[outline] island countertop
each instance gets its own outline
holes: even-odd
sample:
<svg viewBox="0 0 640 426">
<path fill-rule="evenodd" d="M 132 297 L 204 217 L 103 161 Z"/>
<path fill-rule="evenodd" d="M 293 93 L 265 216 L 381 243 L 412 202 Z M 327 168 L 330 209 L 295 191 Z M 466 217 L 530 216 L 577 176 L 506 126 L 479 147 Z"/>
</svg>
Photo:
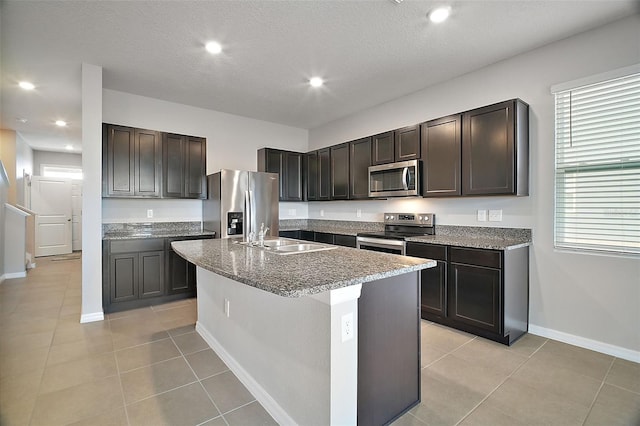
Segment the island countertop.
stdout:
<svg viewBox="0 0 640 426">
<path fill-rule="evenodd" d="M 180 241 L 171 243 L 173 250 L 188 261 L 200 267 L 220 275 L 262 290 L 285 297 L 301 297 L 349 286 L 416 271 L 436 266 L 436 262 L 432 260 L 340 247 L 323 251 L 285 255 L 275 253 L 265 248 L 245 246 L 230 239 Z"/>
</svg>

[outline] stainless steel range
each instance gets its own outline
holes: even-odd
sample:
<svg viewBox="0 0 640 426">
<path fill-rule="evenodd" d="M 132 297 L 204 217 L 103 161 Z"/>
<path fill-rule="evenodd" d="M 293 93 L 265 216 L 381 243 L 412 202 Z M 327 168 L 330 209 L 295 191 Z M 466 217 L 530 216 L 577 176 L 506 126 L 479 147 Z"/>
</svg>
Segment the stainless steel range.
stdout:
<svg viewBox="0 0 640 426">
<path fill-rule="evenodd" d="M 425 235 L 435 235 L 435 214 L 431 213 L 385 213 L 384 218 L 385 228 L 384 232 L 370 233 L 359 233 L 357 236 L 357 248 L 403 255 L 406 254 L 406 237 Z"/>
</svg>

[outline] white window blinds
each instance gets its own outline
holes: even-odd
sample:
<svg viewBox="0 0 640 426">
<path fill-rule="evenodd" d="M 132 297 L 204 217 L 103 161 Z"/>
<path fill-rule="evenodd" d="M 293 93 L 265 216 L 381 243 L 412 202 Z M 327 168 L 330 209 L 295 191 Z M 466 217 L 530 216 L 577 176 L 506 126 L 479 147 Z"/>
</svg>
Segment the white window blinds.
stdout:
<svg viewBox="0 0 640 426">
<path fill-rule="evenodd" d="M 628 76 L 555 93 L 556 140 L 555 191 L 555 246 L 559 248 L 591 250 L 608 252 L 640 254 L 640 72 Z"/>
</svg>

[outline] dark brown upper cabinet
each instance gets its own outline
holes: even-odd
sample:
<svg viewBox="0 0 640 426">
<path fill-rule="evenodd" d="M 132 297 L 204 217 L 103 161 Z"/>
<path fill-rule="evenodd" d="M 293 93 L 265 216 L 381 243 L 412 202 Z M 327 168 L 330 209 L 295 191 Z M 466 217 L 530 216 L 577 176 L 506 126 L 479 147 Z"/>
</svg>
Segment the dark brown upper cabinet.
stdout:
<svg viewBox="0 0 640 426">
<path fill-rule="evenodd" d="M 423 123 L 421 127 L 422 155 L 423 164 L 422 179 L 423 197 L 432 197 L 461 196 L 461 140 L 462 116 L 458 114 Z"/>
<path fill-rule="evenodd" d="M 528 105 L 519 99 L 515 99 L 469 111 L 463 114 L 462 135 L 462 195 L 528 195 Z"/>
<path fill-rule="evenodd" d="M 279 173 L 279 183 L 280 201 L 303 201 L 303 154 L 296 152 L 286 151 L 267 148 L 263 148 L 258 151 L 258 171 L 274 173 Z"/>
<path fill-rule="evenodd" d="M 187 198 L 202 199 L 206 197 L 206 139 L 189 136 L 164 133 L 163 138 L 163 197 L 170 198 Z"/>
<path fill-rule="evenodd" d="M 331 172 L 330 149 L 328 148 L 318 149 L 318 200 L 331 200 Z"/>
<path fill-rule="evenodd" d="M 350 166 L 349 157 L 350 148 L 349 143 L 345 143 L 330 147 L 331 171 L 331 199 L 337 200 L 342 199 L 349 199 L 349 182 L 350 178 L 349 171 Z"/>
<path fill-rule="evenodd" d="M 311 201 L 317 201 L 319 192 L 319 176 L 318 151 L 313 151 L 305 154 L 306 186 L 306 200 Z"/>
<path fill-rule="evenodd" d="M 103 124 L 103 197 L 124 197 L 157 198 L 161 197 L 162 144 L 160 133 L 152 130 L 136 129 L 129 127 Z"/>
<path fill-rule="evenodd" d="M 331 192 L 330 177 L 331 173 L 330 148 L 324 148 L 322 149 L 310 152 L 305 155 L 306 177 L 306 200 L 311 201 L 323 201 L 331 199 Z"/>
<path fill-rule="evenodd" d="M 349 171 L 350 180 L 349 183 L 349 199 L 368 199 L 368 168 L 371 164 L 371 138 L 369 137 L 350 142 Z"/>
<path fill-rule="evenodd" d="M 414 125 L 376 135 L 372 137 L 372 165 L 384 164 L 415 159 L 420 159 L 420 134 L 419 125 Z"/>
</svg>

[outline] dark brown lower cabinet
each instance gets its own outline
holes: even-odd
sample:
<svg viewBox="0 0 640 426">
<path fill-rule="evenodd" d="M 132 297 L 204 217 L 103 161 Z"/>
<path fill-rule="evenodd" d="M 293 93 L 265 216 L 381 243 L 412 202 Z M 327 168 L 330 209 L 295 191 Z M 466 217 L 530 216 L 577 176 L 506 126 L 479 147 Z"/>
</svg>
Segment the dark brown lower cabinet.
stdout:
<svg viewBox="0 0 640 426">
<path fill-rule="evenodd" d="M 410 242 L 407 246 L 407 255 L 437 260 L 437 267 L 421 271 L 421 314 L 422 318 L 478 335 L 505 344 L 509 345 L 528 331 L 528 295 L 529 283 L 528 279 L 529 247 L 523 247 L 507 250 L 492 250 L 456 247 Z"/>
<path fill-rule="evenodd" d="M 361 295 L 358 301 L 358 393 L 357 424 L 362 425 L 384 425 L 390 423 L 420 402 L 420 301 L 419 272 L 405 274 L 363 284 Z"/>
<path fill-rule="evenodd" d="M 336 234 L 319 232 L 300 230 L 288 230 L 286 231 L 279 231 L 279 236 L 285 238 L 291 238 L 325 243 L 354 248 L 356 247 L 356 236 L 350 235 Z"/>
<path fill-rule="evenodd" d="M 123 240 L 103 240 L 103 308 L 106 313 L 136 308 L 196 296 L 196 275 L 195 266 L 181 257 L 171 249 L 171 242 L 189 239 L 212 238 L 208 236 L 197 236 L 199 237 L 154 238 Z"/>
</svg>

